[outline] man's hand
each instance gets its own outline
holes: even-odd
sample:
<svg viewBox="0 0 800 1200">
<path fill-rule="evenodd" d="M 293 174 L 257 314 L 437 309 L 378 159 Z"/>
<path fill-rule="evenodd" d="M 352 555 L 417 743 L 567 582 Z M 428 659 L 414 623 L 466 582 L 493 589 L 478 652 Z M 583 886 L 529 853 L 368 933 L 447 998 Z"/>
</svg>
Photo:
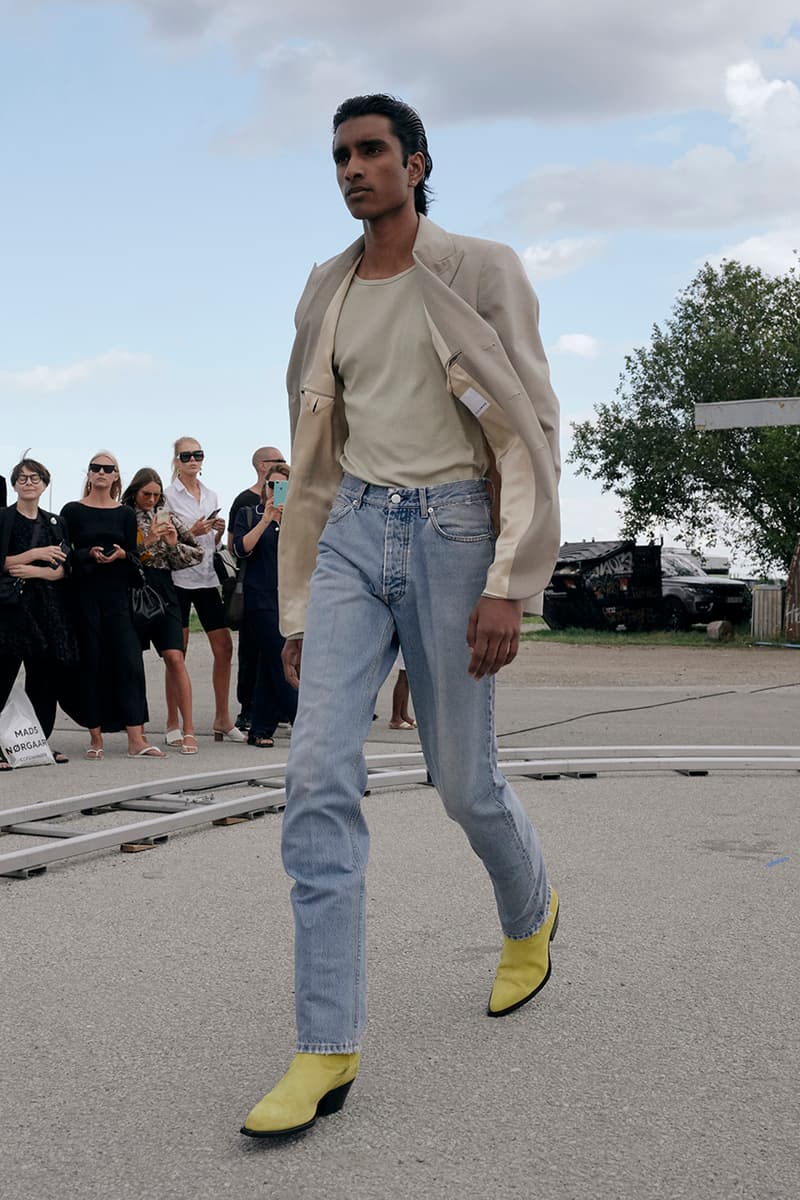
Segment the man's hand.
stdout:
<svg viewBox="0 0 800 1200">
<path fill-rule="evenodd" d="M 299 688 L 300 673 L 303 638 L 292 638 L 285 642 L 281 655 L 285 678 L 290 685 L 296 689 Z"/>
<path fill-rule="evenodd" d="M 467 642 L 471 655 L 468 671 L 477 681 L 488 674 L 495 674 L 503 667 L 512 662 L 518 653 L 522 613 L 522 601 L 481 596 L 469 618 L 467 633 Z"/>
</svg>

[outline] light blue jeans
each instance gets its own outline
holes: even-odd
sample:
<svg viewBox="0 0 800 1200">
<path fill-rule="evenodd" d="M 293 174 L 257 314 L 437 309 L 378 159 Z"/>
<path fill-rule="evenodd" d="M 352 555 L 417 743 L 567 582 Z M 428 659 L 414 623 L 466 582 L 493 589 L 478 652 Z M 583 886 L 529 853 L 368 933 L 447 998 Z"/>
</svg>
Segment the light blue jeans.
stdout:
<svg viewBox="0 0 800 1200">
<path fill-rule="evenodd" d="M 287 801 L 283 826 L 283 862 L 294 883 L 297 1052 L 348 1053 L 358 1050 L 366 1019 L 365 932 L 365 880 L 370 838 L 360 803 L 368 781 L 363 748 L 371 726 L 377 695 L 393 664 L 399 643 L 404 655 L 421 742 L 428 768 L 448 815 L 460 825 L 491 877 L 503 933 L 514 939 L 535 933 L 546 917 L 549 889 L 538 838 L 521 804 L 497 766 L 494 727 L 494 679 L 474 680 L 467 672 L 469 657 L 466 637 L 469 614 L 479 598 L 493 554 L 490 508 L 485 481 L 464 481 L 422 489 L 381 488 L 345 475 L 322 537 L 312 581 L 302 657 L 300 695 L 286 777 Z"/>
</svg>

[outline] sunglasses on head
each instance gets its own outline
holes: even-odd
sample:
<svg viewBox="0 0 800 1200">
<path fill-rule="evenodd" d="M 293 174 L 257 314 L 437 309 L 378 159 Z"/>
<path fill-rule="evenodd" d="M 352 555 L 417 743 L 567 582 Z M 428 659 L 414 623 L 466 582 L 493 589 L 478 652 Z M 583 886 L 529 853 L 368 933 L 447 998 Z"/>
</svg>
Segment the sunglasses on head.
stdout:
<svg viewBox="0 0 800 1200">
<path fill-rule="evenodd" d="M 202 461 L 204 458 L 204 450 L 196 450 L 194 451 L 185 451 L 179 452 L 178 457 L 182 463 L 187 463 L 191 460 Z"/>
<path fill-rule="evenodd" d="M 108 464 L 89 463 L 89 469 L 90 471 L 97 474 L 102 472 L 107 474 L 111 474 L 115 472 L 116 468 L 115 466 Z"/>
</svg>

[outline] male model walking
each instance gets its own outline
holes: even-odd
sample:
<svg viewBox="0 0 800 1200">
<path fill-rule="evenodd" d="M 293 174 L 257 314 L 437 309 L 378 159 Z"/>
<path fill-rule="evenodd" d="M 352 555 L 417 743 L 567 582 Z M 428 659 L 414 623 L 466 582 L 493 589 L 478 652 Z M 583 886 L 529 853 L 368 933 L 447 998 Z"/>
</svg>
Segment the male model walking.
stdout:
<svg viewBox="0 0 800 1200">
<path fill-rule="evenodd" d="M 557 408 L 537 327 L 538 306 L 518 257 L 506 246 L 447 233 L 426 219 L 431 162 L 423 123 L 409 106 L 387 95 L 346 100 L 335 113 L 333 153 L 337 176 L 349 212 L 363 223 L 363 236 L 342 254 L 312 271 L 296 313 L 297 335 L 287 374 L 293 436 L 292 475 L 280 546 L 279 581 L 285 669 L 290 682 L 302 680 L 288 768 L 282 858 L 294 884 L 297 1045 L 287 1075 L 246 1116 L 244 1134 L 275 1137 L 302 1129 L 341 1106 L 356 1075 L 365 1020 L 365 879 L 369 836 L 360 806 L 367 778 L 363 752 L 378 693 L 401 645 L 426 761 L 448 815 L 460 824 L 491 877 L 504 939 L 488 1013 L 502 1017 L 530 1000 L 548 980 L 559 902 L 548 881 L 537 836 L 522 806 L 496 765 L 493 676 L 517 654 L 523 598 L 541 591 L 550 579 L 559 546 Z M 500 517 L 495 537 L 492 497 Z"/>
</svg>

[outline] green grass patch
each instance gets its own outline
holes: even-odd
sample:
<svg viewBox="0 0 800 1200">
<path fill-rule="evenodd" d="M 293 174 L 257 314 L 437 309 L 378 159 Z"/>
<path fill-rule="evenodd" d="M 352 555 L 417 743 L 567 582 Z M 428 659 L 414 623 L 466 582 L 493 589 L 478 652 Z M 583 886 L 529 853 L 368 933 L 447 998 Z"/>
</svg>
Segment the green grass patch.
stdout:
<svg viewBox="0 0 800 1200">
<path fill-rule="evenodd" d="M 577 645 L 612 646 L 628 645 L 651 646 L 701 646 L 717 648 L 747 648 L 753 645 L 748 626 L 744 625 L 735 630 L 733 639 L 727 642 L 717 641 L 708 638 L 704 629 L 696 629 L 678 632 L 662 631 L 640 632 L 621 632 L 575 628 L 560 630 L 551 630 L 542 624 L 537 631 L 527 632 L 523 626 L 522 641 L 546 641 Z"/>
</svg>

